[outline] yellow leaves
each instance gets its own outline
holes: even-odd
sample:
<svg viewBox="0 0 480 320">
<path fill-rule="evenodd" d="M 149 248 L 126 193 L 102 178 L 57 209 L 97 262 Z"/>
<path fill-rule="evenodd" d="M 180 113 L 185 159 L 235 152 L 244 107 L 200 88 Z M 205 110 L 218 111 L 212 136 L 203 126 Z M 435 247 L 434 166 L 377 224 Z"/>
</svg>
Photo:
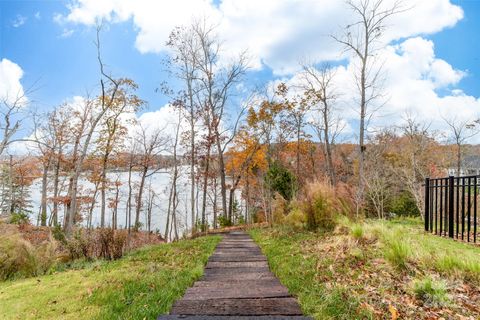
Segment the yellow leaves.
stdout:
<svg viewBox="0 0 480 320">
<path fill-rule="evenodd" d="M 391 315 L 391 320 L 397 320 L 399 316 L 397 309 L 391 304 L 390 304 L 388 308 Z"/>
</svg>

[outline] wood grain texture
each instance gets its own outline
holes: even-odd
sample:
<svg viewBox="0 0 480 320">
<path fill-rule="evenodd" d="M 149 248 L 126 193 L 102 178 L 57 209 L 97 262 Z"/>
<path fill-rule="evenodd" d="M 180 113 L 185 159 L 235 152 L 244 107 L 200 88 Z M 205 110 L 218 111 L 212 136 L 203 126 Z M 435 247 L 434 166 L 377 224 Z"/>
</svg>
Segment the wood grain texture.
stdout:
<svg viewBox="0 0 480 320">
<path fill-rule="evenodd" d="M 312 319 L 303 316 L 300 307 L 295 298 L 290 295 L 288 291 L 270 271 L 267 260 L 260 249 L 246 233 L 236 231 L 225 235 L 223 239 L 217 246 L 214 253 L 209 259 L 204 271 L 204 275 L 190 288 L 186 292 L 182 298 L 174 303 L 170 315 L 161 316 L 157 319 L 172 320 L 182 319 L 201 320 L 224 320 L 229 319 L 248 320 L 252 319 L 267 320 L 297 320 Z"/>
</svg>

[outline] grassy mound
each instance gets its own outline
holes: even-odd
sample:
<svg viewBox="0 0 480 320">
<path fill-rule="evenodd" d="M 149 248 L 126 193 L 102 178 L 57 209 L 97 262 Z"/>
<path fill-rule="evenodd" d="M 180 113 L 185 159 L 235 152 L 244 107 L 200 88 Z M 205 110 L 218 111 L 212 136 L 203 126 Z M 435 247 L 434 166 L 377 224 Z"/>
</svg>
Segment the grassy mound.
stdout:
<svg viewBox="0 0 480 320">
<path fill-rule="evenodd" d="M 293 294 L 297 295 L 305 313 L 319 319 L 370 319 L 382 318 L 397 319 L 450 318 L 454 315 L 462 316 L 469 319 L 480 319 L 480 248 L 466 244 L 424 233 L 419 220 L 367 221 L 363 223 L 354 223 L 344 220 L 339 222 L 335 231 L 326 233 L 296 232 L 291 228 L 255 229 L 250 232 L 267 256 L 272 270 Z"/>
<path fill-rule="evenodd" d="M 204 265 L 221 237 L 215 236 L 182 241 L 176 243 L 156 245 L 137 250 L 121 259 L 113 262 L 100 261 L 84 266 L 79 270 L 72 270 L 39 277 L 0 283 L 0 319 L 154 319 L 160 314 L 168 312 L 174 301 L 183 295 L 184 291 L 203 274 Z"/>
</svg>

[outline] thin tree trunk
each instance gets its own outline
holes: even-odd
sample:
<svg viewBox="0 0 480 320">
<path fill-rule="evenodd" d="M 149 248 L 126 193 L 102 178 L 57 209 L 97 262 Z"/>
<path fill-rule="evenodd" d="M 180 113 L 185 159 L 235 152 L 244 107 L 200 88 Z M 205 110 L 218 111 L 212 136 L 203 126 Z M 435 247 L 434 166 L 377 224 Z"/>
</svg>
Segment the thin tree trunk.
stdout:
<svg viewBox="0 0 480 320">
<path fill-rule="evenodd" d="M 42 184 L 41 205 L 41 225 L 46 227 L 47 223 L 47 191 L 48 173 L 48 169 L 50 165 L 50 161 L 46 161 L 48 162 L 44 163 L 42 177 Z"/>
<path fill-rule="evenodd" d="M 142 172 L 141 180 L 140 182 L 138 194 L 137 199 L 136 209 L 135 222 L 135 227 L 137 228 L 139 227 L 140 219 L 140 214 L 142 205 L 143 191 L 146 177 L 147 171 L 147 170 L 145 167 Z"/>
</svg>

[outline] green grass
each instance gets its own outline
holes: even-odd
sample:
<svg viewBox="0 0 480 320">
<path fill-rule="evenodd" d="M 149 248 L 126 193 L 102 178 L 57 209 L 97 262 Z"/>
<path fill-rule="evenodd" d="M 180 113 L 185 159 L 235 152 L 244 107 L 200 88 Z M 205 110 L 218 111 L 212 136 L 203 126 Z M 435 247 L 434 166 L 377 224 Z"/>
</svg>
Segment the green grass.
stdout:
<svg viewBox="0 0 480 320">
<path fill-rule="evenodd" d="M 96 263 L 79 270 L 71 270 L 39 277 L 0 283 L 0 319 L 154 319 L 160 314 L 167 313 L 175 300 L 182 296 L 185 290 L 202 275 L 205 263 L 221 237 L 203 237 L 193 240 L 181 241 L 176 243 L 151 246 L 136 251 L 117 261 Z"/>
<path fill-rule="evenodd" d="M 297 296 L 304 313 L 313 316 L 318 319 L 341 319 L 372 318 L 368 311 L 357 313 L 360 302 L 359 300 L 351 296 L 346 288 L 337 287 L 333 288 L 328 288 L 323 281 L 318 278 L 319 261 L 315 254 L 308 250 L 312 241 L 321 241 L 321 235 L 313 233 L 287 233 L 283 231 L 278 232 L 258 229 L 250 230 L 250 233 L 254 239 L 261 247 L 268 259 L 270 267 L 280 280 L 290 290 L 288 291 Z M 323 271 L 328 273 L 328 269 Z"/>
<path fill-rule="evenodd" d="M 296 232 L 284 227 L 269 229 L 252 229 L 250 233 L 266 255 L 272 270 L 291 293 L 297 296 L 304 313 L 318 319 L 369 319 L 397 312 L 405 318 L 428 317 L 428 308 L 434 305 L 441 307 L 439 314 L 447 318 L 452 314 L 459 314 L 467 317 L 480 318 L 480 313 L 465 307 L 460 297 L 467 294 L 469 301 L 477 301 L 476 289 L 480 284 L 480 247 L 425 233 L 421 221 L 417 219 L 399 219 L 391 221 L 368 220 L 363 222 L 352 222 L 345 219 L 339 219 L 339 225 L 334 232 L 324 233 L 315 233 L 303 231 Z"/>
<path fill-rule="evenodd" d="M 436 307 L 444 305 L 448 302 L 447 290 L 446 285 L 444 281 L 434 280 L 430 277 L 426 277 L 420 280 L 416 280 L 413 284 L 413 289 L 415 294 L 417 298 L 423 301 L 427 304 Z"/>
</svg>

